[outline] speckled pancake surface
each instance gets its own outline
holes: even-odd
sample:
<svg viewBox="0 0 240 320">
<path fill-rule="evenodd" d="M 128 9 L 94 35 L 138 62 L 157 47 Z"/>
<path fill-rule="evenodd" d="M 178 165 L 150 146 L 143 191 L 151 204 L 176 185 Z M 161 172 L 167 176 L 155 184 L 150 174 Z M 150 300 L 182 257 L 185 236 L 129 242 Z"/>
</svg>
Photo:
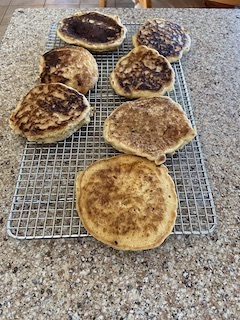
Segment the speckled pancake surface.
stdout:
<svg viewBox="0 0 240 320">
<path fill-rule="evenodd" d="M 54 83 L 59 82 L 71 87 L 79 91 L 80 93 L 85 94 L 91 89 L 93 88 L 95 84 L 98 80 L 98 66 L 96 61 L 92 54 L 86 49 L 81 47 L 75 46 L 65 46 L 61 47 L 55 48 L 47 52 L 41 57 L 40 62 L 40 79 L 42 83 Z"/>
<path fill-rule="evenodd" d="M 101 52 L 103 51 L 114 50 L 120 46 L 124 40 L 126 36 L 127 29 L 121 22 L 120 18 L 115 15 L 109 15 L 103 14 L 99 12 L 93 11 L 89 11 L 85 12 L 79 12 L 67 18 L 63 19 L 57 31 L 57 35 L 63 40 L 67 43 L 72 44 L 78 45 L 86 48 L 92 51 Z"/>
<path fill-rule="evenodd" d="M 151 20 L 147 20 L 139 29 L 137 33 L 133 36 L 132 40 L 135 47 L 141 45 L 145 45 L 151 48 L 156 49 L 159 53 L 167 58 L 171 62 L 175 62 L 182 58 L 182 54 L 188 52 L 190 49 L 191 43 L 191 39 L 186 29 L 178 24 L 164 19 L 156 18 Z"/>
<path fill-rule="evenodd" d="M 172 231 L 175 221 L 177 213 L 177 198 L 173 181 L 169 175 L 167 168 L 162 164 L 159 168 L 152 162 L 143 158 L 131 155 L 122 155 L 97 161 L 78 174 L 76 178 L 76 207 L 81 220 L 86 230 L 94 237 L 98 240 L 114 248 L 121 250 L 141 250 L 154 248 L 160 245 Z"/>
<path fill-rule="evenodd" d="M 175 74 L 168 60 L 162 56 L 154 49 L 147 48 L 146 46 L 138 46 L 130 51 L 127 55 L 124 56 L 117 62 L 115 67 L 110 76 L 110 83 L 116 93 L 130 99 L 144 97 L 154 97 L 163 95 L 167 92 L 174 90 Z"/>
<path fill-rule="evenodd" d="M 158 165 L 162 163 L 166 160 L 166 154 L 172 154 L 177 150 L 181 148 L 194 138 L 196 131 L 192 126 L 181 106 L 168 97 L 156 97 L 154 98 L 144 98 L 132 101 L 125 102 L 113 111 L 104 122 L 103 133 L 105 141 L 119 151 L 129 154 L 133 154 L 144 157 L 156 163 Z"/>
<path fill-rule="evenodd" d="M 32 88 L 12 112 L 9 119 L 10 126 L 14 132 L 26 138 L 30 141 L 43 142 L 50 143 L 62 140 L 70 136 L 82 126 L 90 121 L 90 106 L 88 101 L 84 95 L 78 92 L 78 91 L 60 83 L 41 84 Z"/>
</svg>

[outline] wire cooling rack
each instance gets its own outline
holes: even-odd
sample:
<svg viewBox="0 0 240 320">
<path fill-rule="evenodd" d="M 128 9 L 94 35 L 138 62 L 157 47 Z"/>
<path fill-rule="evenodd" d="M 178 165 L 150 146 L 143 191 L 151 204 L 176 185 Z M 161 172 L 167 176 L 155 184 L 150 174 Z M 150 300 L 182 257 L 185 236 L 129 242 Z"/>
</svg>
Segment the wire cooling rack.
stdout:
<svg viewBox="0 0 240 320">
<path fill-rule="evenodd" d="M 127 24 L 128 34 L 122 46 L 117 51 L 94 54 L 99 67 L 99 80 L 94 89 L 89 92 L 87 97 L 90 103 L 95 109 L 94 116 L 89 124 L 83 127 L 66 140 L 52 144 L 46 144 L 27 142 L 24 151 L 16 188 L 7 225 L 8 234 L 14 238 L 23 239 L 78 237 L 86 237 L 90 236 L 81 223 L 75 208 L 75 177 L 78 171 L 82 170 L 96 160 L 120 154 L 111 147 L 105 144 L 102 133 L 103 122 L 115 107 L 123 103 L 125 99 L 115 94 L 109 83 L 109 76 L 119 58 L 128 53 L 132 48 L 131 38 L 140 25 Z M 168 156 L 166 164 L 175 183 L 179 202 L 178 214 L 172 234 L 207 234 L 213 232 L 217 223 L 217 218 L 210 186 L 208 180 L 198 135 L 194 140 L 172 156 Z M 172 64 L 176 75 L 175 90 L 169 94 L 172 99 L 181 104 L 191 122 L 195 125 L 194 119 L 181 62 Z M 50 31 L 46 51 L 66 44 L 56 36 L 57 24 L 53 24 Z"/>
</svg>

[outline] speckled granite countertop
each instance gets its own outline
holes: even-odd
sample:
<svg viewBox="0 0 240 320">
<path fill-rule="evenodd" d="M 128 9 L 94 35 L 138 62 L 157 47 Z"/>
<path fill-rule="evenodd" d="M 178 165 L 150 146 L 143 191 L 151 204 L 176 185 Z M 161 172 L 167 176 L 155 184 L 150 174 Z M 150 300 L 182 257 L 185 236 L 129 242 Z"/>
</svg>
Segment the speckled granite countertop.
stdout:
<svg viewBox="0 0 240 320">
<path fill-rule="evenodd" d="M 105 9 L 107 13 L 118 13 L 124 22 L 135 21 L 142 21 L 146 18 L 158 16 L 171 19 L 187 27 L 192 37 L 192 51 L 182 59 L 185 75 L 211 186 L 219 220 L 217 230 L 210 236 L 170 236 L 161 247 L 153 250 L 138 252 L 119 252 L 92 239 L 88 240 L 75 239 L 19 241 L 9 237 L 6 232 L 6 222 L 10 209 L 25 140 L 15 136 L 9 129 L 7 118 L 20 99 L 32 86 L 38 73 L 39 56 L 44 52 L 50 25 L 71 14 L 74 10 L 25 9 L 16 11 L 7 30 L 1 46 L 0 57 L 1 70 L 0 77 L 1 88 L 0 95 L 1 192 L 0 279 L 0 318 L 7 319 L 239 319 L 240 310 L 239 297 L 239 163 L 239 109 L 240 75 L 239 71 L 240 59 L 239 49 L 240 45 L 240 10 L 175 9 L 123 10 Z"/>
</svg>

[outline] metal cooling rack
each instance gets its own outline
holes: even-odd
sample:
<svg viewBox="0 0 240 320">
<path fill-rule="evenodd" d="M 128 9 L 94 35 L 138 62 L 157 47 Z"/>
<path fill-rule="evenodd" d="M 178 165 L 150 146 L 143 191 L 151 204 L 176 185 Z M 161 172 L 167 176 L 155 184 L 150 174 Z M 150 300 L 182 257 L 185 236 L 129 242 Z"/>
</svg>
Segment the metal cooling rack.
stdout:
<svg viewBox="0 0 240 320">
<path fill-rule="evenodd" d="M 24 151 L 16 188 L 7 225 L 8 234 L 13 237 L 19 239 L 54 238 L 71 237 L 88 237 L 89 235 L 82 225 L 75 208 L 75 177 L 77 172 L 82 170 L 96 160 L 117 155 L 117 151 L 105 144 L 102 134 L 102 126 L 104 121 L 114 108 L 127 100 L 115 94 L 109 83 L 109 76 L 119 58 L 128 53 L 132 48 L 131 38 L 140 25 L 127 24 L 128 34 L 122 46 L 117 51 L 94 54 L 98 64 L 100 77 L 94 89 L 89 92 L 87 98 L 96 111 L 89 125 L 83 127 L 69 138 L 55 144 L 44 144 L 27 142 Z M 207 234 L 213 232 L 217 223 L 217 219 L 213 199 L 208 180 L 198 135 L 196 138 L 181 150 L 177 152 L 171 157 L 167 157 L 166 164 L 175 183 L 179 202 L 178 215 L 172 234 Z M 181 62 L 176 62 L 173 66 L 176 76 L 175 90 L 169 94 L 172 99 L 181 104 L 191 122 L 195 124 Z M 66 44 L 56 36 L 57 24 L 53 24 L 51 28 L 46 50 Z"/>
</svg>

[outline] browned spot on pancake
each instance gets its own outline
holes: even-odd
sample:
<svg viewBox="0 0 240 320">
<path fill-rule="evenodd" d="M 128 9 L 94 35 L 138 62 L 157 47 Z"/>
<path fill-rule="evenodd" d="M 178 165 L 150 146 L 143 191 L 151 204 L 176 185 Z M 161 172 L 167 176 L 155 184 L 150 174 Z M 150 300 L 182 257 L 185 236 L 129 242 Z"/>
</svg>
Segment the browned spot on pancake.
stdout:
<svg viewBox="0 0 240 320">
<path fill-rule="evenodd" d="M 109 167 L 96 171 L 89 179 L 84 187 L 84 193 L 88 195 L 86 201 L 86 207 L 91 209 L 92 214 L 89 214 L 88 217 L 94 225 L 99 227 L 102 231 L 110 234 L 119 236 L 126 235 L 137 232 L 156 232 L 157 227 L 163 218 L 163 213 L 166 209 L 166 204 L 162 196 L 162 187 L 159 183 L 159 179 L 155 172 L 146 167 L 142 168 L 140 161 L 129 164 L 124 163 L 114 168 Z"/>
<path fill-rule="evenodd" d="M 92 88 L 98 79 L 98 66 L 95 59 L 89 51 L 84 48 L 75 46 L 65 46 L 52 49 L 44 54 L 41 59 L 41 71 L 40 78 L 42 83 L 62 83 L 77 90 L 81 93 L 86 94 L 88 90 Z"/>
<path fill-rule="evenodd" d="M 66 35 L 78 39 L 83 39 L 93 43 L 104 43 L 118 38 L 122 30 L 115 20 L 110 17 L 99 14 L 96 12 L 91 12 L 83 15 L 77 15 L 64 19 L 62 27 L 60 29 L 61 32 Z"/>
<path fill-rule="evenodd" d="M 87 107 L 84 103 L 82 95 L 75 91 L 66 87 L 62 87 L 58 84 L 52 84 L 50 85 L 40 85 L 34 88 L 35 92 L 30 91 L 24 98 L 22 102 L 22 108 L 17 111 L 11 119 L 15 124 L 23 133 L 26 132 L 31 135 L 40 134 L 46 130 L 51 130 L 65 126 L 69 122 L 77 119 Z"/>
<path fill-rule="evenodd" d="M 44 69 L 40 76 L 42 84 L 43 83 L 47 83 L 52 82 L 52 83 L 56 82 L 60 82 L 65 84 L 68 79 L 67 79 L 63 76 L 63 72 L 61 68 L 56 68 L 57 66 L 62 65 L 62 61 L 66 58 L 63 58 L 66 56 L 66 52 L 60 52 L 52 50 L 53 51 L 48 52 L 43 55 L 45 61 L 44 68 Z M 54 67 L 54 73 L 53 70 L 52 70 Z"/>
<path fill-rule="evenodd" d="M 156 49 L 160 54 L 166 57 L 173 56 L 178 56 L 182 49 L 183 49 L 187 42 L 186 30 L 179 25 L 170 21 L 154 19 L 148 21 L 142 26 L 141 26 L 137 35 L 137 41 L 139 45 L 145 45 L 152 48 Z"/>
<path fill-rule="evenodd" d="M 76 208 L 83 225 L 95 238 L 115 248 L 123 250 L 140 250 L 153 248 L 161 244 L 170 233 L 175 222 L 177 211 L 177 199 L 173 181 L 169 175 L 167 169 L 163 164 L 159 167 L 152 162 L 146 159 L 132 155 L 125 154 L 97 161 L 78 174 L 76 180 Z"/>
<path fill-rule="evenodd" d="M 127 92 L 131 92 L 132 88 L 135 90 L 144 90 L 159 91 L 167 82 L 167 84 L 171 81 L 173 76 L 172 71 L 167 63 L 163 57 L 159 56 L 156 57 L 156 54 L 149 50 L 142 50 L 127 56 L 127 66 L 124 60 L 118 63 L 115 69 L 115 73 L 121 87 Z"/>
<path fill-rule="evenodd" d="M 153 154 L 158 150 L 163 152 L 168 147 L 173 145 L 187 135 L 192 129 L 189 125 L 189 121 L 183 120 L 183 111 L 174 105 L 171 101 L 158 97 L 159 98 L 144 99 L 140 99 L 133 102 L 128 102 L 119 107 L 113 114 L 109 116 L 108 120 L 110 124 L 108 136 L 112 139 L 119 139 L 122 143 L 130 146 L 137 150 L 140 149 Z"/>
</svg>

